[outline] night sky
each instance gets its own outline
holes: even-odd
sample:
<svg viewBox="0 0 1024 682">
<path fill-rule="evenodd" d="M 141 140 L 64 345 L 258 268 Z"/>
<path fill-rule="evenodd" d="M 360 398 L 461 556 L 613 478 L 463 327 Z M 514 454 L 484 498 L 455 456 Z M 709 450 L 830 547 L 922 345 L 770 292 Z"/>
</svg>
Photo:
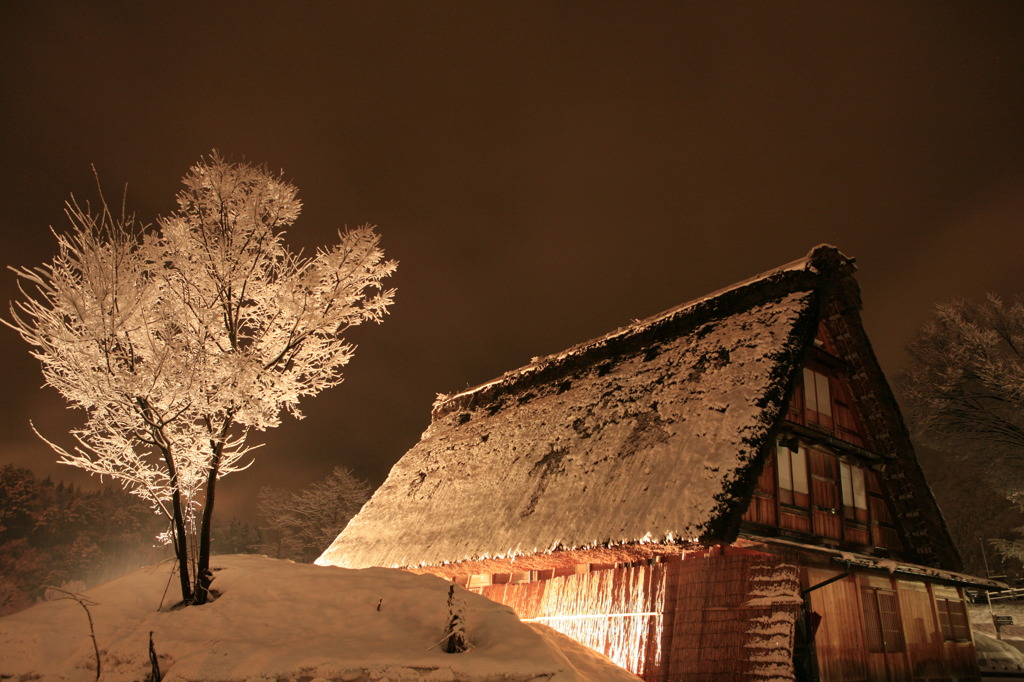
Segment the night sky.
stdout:
<svg viewBox="0 0 1024 682">
<path fill-rule="evenodd" d="M 384 325 L 360 328 L 350 337 L 360 345 L 343 385 L 303 404 L 307 418 L 270 431 L 250 470 L 223 480 L 220 514 L 240 514 L 261 484 L 298 489 L 343 463 L 376 485 L 426 427 L 435 394 L 461 390 L 548 354 L 804 255 L 815 243 L 830 242 L 858 260 L 866 326 L 883 366 L 890 373 L 904 362 L 903 346 L 937 301 L 995 291 L 1008 296 L 1024 291 L 1024 2 L 605 3 L 601 2 L 222 2 L 214 3 L 54 2 L 4 2 L 0 13 L 3 264 L 36 265 L 53 257 L 51 226 L 64 230 L 63 201 L 96 197 L 93 163 L 108 195 L 118 201 L 127 183 L 127 206 L 148 222 L 172 210 L 182 174 L 210 149 L 282 170 L 299 188 L 305 207 L 289 241 L 308 249 L 331 241 L 340 226 L 376 223 L 388 256 L 399 260 L 397 301 Z M 42 389 L 39 367 L 15 333 L 0 328 L 3 391 L 0 408 L 0 459 L 66 480 L 83 481 L 30 432 L 29 420 L 58 442 L 79 419 L 52 389 Z M 14 275 L 0 273 L 0 299 L 16 296 Z"/>
</svg>

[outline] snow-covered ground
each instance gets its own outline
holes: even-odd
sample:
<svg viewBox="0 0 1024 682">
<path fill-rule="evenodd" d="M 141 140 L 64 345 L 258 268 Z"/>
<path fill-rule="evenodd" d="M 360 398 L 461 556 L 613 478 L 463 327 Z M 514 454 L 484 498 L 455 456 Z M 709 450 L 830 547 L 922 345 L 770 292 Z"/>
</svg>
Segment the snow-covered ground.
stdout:
<svg viewBox="0 0 1024 682">
<path fill-rule="evenodd" d="M 996 637 L 996 631 L 992 618 L 992 614 L 1012 617 L 1014 625 L 1010 626 L 1002 626 L 1000 635 L 1003 640 L 1020 642 L 1020 647 L 1024 647 L 1024 601 L 993 601 L 991 612 L 988 605 L 984 603 L 968 605 L 968 612 L 972 629 L 992 637 Z"/>
<path fill-rule="evenodd" d="M 1024 602 L 1012 601 L 995 601 L 990 612 L 988 604 L 968 605 L 968 612 L 974 634 L 975 643 L 983 679 L 988 679 L 985 673 L 996 673 L 1002 676 L 1013 674 L 1019 675 L 1011 679 L 1024 679 L 1024 655 L 1021 651 L 1024 647 Z M 996 631 L 992 617 L 992 613 L 1003 616 L 1011 616 L 1015 625 L 1000 627 L 1000 640 L 996 636 Z"/>
<path fill-rule="evenodd" d="M 455 596 L 463 602 L 468 636 L 474 648 L 463 654 L 445 654 L 439 645 L 448 621 L 447 597 L 450 584 L 439 578 L 380 568 L 356 570 L 298 564 L 250 555 L 214 556 L 216 602 L 176 610 L 158 609 L 171 572 L 169 563 L 143 569 L 83 593 L 96 604 L 90 608 L 100 650 L 103 682 L 143 680 L 149 673 L 149 636 L 153 641 L 164 680 L 201 680 L 205 682 L 245 680 L 443 681 L 636 682 L 637 678 L 595 653 L 545 626 L 523 624 L 509 608 L 458 588 Z M 95 656 L 85 611 L 72 600 L 50 601 L 0 619 L 0 678 L 62 680 L 95 680 Z M 172 582 L 166 601 L 173 602 L 176 584 Z"/>
</svg>

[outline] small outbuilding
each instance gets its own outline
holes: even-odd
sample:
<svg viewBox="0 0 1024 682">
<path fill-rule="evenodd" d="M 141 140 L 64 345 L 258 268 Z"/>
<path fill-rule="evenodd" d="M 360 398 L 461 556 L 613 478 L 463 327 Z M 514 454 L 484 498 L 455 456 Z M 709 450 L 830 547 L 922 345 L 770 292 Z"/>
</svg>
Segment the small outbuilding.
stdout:
<svg viewBox="0 0 1024 682">
<path fill-rule="evenodd" d="M 317 563 L 353 567 L 388 566 L 438 574 L 514 608 L 523 619 L 545 623 L 596 649 L 650 682 L 684 680 L 979 680 L 980 674 L 962 588 L 995 586 L 989 581 L 960 574 L 960 560 L 913 451 L 908 432 L 860 321 L 861 300 L 853 261 L 831 246 L 818 246 L 806 257 L 515 370 L 476 388 L 437 399 L 429 428 Z"/>
</svg>

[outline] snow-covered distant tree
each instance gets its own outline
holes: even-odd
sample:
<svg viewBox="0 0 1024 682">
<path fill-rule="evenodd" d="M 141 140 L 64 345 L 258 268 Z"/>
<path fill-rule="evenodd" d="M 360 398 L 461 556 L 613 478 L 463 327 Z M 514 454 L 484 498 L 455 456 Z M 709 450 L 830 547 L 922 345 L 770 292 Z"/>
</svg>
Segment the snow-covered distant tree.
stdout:
<svg viewBox="0 0 1024 682">
<path fill-rule="evenodd" d="M 301 211 L 296 188 L 263 167 L 228 162 L 215 151 L 187 172 L 176 210 L 153 227 L 139 225 L 132 216 L 114 216 L 105 204 L 96 212 L 71 200 L 66 208 L 72 229 L 57 235 L 58 255 L 42 267 L 13 269 L 21 277 L 23 299 L 12 305 L 9 323 L 33 347 L 32 354 L 40 360 L 46 382 L 88 415 L 85 424 L 72 432 L 78 445 L 69 451 L 51 443 L 63 462 L 117 480 L 168 516 L 179 568 L 183 601 L 198 604 L 208 600 L 211 521 L 218 478 L 245 467 L 249 432 L 278 426 L 283 411 L 299 417 L 298 401 L 339 383 L 355 348 L 343 336 L 349 328 L 367 321 L 380 322 L 393 300 L 393 290 L 383 290 L 381 280 L 395 271 L 396 262 L 384 259 L 376 232 L 369 226 L 339 233 L 339 243 L 308 256 L 289 251 L 282 237 Z"/>
<path fill-rule="evenodd" d="M 1020 300 L 1007 304 L 994 294 L 979 302 L 957 300 L 937 307 L 933 319 L 926 324 L 908 347 L 912 365 L 898 378 L 904 409 L 916 437 L 928 446 L 961 455 L 985 473 L 995 488 L 1011 497 L 1024 492 L 1024 305 Z"/>
<path fill-rule="evenodd" d="M 264 549 L 280 558 L 287 558 L 304 562 L 312 562 L 332 543 L 344 527 L 370 497 L 371 489 L 367 482 L 354 476 L 350 470 L 338 465 L 324 480 L 316 482 L 296 493 L 270 487 L 261 488 L 259 495 L 259 513 L 265 520 L 263 528 L 267 531 L 271 544 L 264 545 Z"/>
</svg>

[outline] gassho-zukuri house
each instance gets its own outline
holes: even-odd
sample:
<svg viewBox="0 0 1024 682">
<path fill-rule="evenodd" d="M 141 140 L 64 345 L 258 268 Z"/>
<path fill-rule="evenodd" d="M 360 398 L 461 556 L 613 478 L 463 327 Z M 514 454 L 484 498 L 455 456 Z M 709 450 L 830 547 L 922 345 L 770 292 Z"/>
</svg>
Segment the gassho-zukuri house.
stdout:
<svg viewBox="0 0 1024 682">
<path fill-rule="evenodd" d="M 437 399 L 429 428 L 317 563 L 353 567 L 386 566 L 436 574 L 512 607 L 525 620 L 540 621 L 591 646 L 648 681 L 703 680 L 978 680 L 980 676 L 964 602 L 964 587 L 996 587 L 991 581 L 959 574 L 959 558 L 916 458 L 904 422 L 862 327 L 854 262 L 831 246 L 818 246 L 800 260 L 532 363 L 478 387 Z"/>
</svg>

